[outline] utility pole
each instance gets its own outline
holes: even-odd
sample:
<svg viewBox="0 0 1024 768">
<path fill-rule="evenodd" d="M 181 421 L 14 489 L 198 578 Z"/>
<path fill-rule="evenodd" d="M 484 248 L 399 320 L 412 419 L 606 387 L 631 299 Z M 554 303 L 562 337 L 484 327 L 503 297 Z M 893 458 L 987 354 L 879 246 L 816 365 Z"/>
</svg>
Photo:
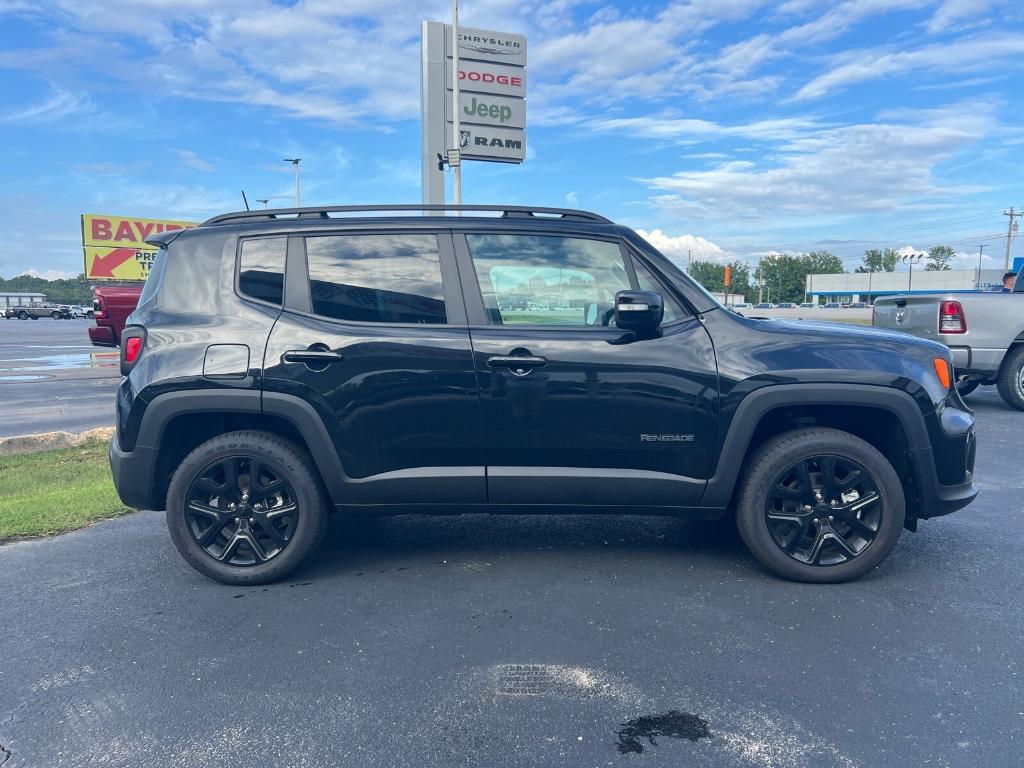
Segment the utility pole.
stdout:
<svg viewBox="0 0 1024 768">
<path fill-rule="evenodd" d="M 982 267 L 982 260 L 983 250 L 988 244 L 979 244 L 979 255 L 977 276 L 976 285 L 976 290 L 981 291 L 980 282 Z"/>
<path fill-rule="evenodd" d="M 1009 216 L 1006 250 L 1004 265 L 1004 272 L 1010 270 L 1011 244 L 1013 234 L 1017 231 L 1018 226 L 1014 218 L 1024 216 L 1024 210 L 1020 211 L 1016 211 L 1012 205 L 1009 211 L 1004 211 L 1004 215 Z"/>
<path fill-rule="evenodd" d="M 257 199 L 256 202 L 264 204 L 265 209 L 269 207 L 268 205 L 269 203 L 269 198 L 267 199 Z"/>
<path fill-rule="evenodd" d="M 452 123 L 454 152 L 449 152 L 449 164 L 453 171 L 453 201 L 455 205 L 462 205 L 461 160 L 461 139 L 460 126 L 459 53 L 458 24 L 458 0 L 452 0 L 452 91 L 453 119 Z"/>
<path fill-rule="evenodd" d="M 284 158 L 282 161 L 290 163 L 294 166 L 296 178 L 296 190 L 295 194 L 296 200 L 296 207 L 301 207 L 300 176 L 300 168 L 301 158 Z"/>
<path fill-rule="evenodd" d="M 688 249 L 687 256 L 687 273 L 689 276 L 692 261 L 691 256 L 691 249 Z"/>
</svg>

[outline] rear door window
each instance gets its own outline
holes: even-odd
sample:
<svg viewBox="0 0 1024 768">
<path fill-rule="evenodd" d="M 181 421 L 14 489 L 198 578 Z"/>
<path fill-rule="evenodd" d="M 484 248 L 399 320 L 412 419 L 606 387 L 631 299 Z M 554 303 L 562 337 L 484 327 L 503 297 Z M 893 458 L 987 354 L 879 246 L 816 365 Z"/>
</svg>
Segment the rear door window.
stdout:
<svg viewBox="0 0 1024 768">
<path fill-rule="evenodd" d="M 437 235 L 431 234 L 385 234 L 355 235 L 307 236 L 306 249 L 312 310 L 314 314 L 338 320 L 374 323 L 443 324 L 447 322 Z"/>
</svg>

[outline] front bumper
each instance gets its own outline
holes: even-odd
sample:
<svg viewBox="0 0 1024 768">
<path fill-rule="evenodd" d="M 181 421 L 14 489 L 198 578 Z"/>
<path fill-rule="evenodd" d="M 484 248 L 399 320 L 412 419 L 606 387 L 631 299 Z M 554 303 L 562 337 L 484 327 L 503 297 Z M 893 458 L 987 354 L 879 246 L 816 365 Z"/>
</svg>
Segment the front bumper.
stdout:
<svg viewBox="0 0 1024 768">
<path fill-rule="evenodd" d="M 126 506 L 138 509 L 154 509 L 152 496 L 153 482 L 153 469 L 156 457 L 154 449 L 137 445 L 133 451 L 123 451 L 118 447 L 116 433 L 112 438 L 109 446 L 108 453 L 114 484 L 120 499 Z"/>
</svg>

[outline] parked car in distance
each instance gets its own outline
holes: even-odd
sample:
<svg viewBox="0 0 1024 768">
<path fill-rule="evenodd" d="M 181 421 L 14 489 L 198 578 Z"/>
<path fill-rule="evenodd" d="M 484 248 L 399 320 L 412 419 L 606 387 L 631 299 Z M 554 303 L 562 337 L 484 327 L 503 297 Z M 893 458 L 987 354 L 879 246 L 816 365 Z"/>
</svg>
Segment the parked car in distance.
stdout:
<svg viewBox="0 0 1024 768">
<path fill-rule="evenodd" d="M 757 309 L 774 309 L 775 305 L 771 303 L 766 302 L 762 302 L 757 304 L 752 308 Z"/>
<path fill-rule="evenodd" d="M 159 249 L 137 306 L 121 334 L 121 380 L 115 399 L 115 433 L 108 451 L 119 496 L 127 506 L 165 511 L 171 539 L 186 562 L 210 577 L 231 584 L 258 584 L 281 578 L 304 560 L 323 537 L 328 511 L 360 516 L 429 512 L 654 513 L 708 519 L 734 515 L 741 537 L 763 566 L 790 579 L 839 582 L 866 574 L 889 554 L 904 528 L 963 507 L 973 500 L 974 419 L 951 385 L 951 355 L 942 344 L 858 327 L 745 318 L 724 308 L 636 232 L 590 212 L 547 208 L 413 205 L 262 210 L 217 216 L 195 228 L 154 234 L 146 241 Z M 527 292 L 529 303 L 570 307 L 534 313 L 503 310 L 503 291 Z"/>
<path fill-rule="evenodd" d="M 748 302 L 737 302 L 739 303 L 730 304 L 729 307 L 733 309 L 748 309 L 752 308 L 752 304 Z"/>
<path fill-rule="evenodd" d="M 837 309 L 841 308 L 841 304 L 834 302 L 830 302 L 823 305 L 825 309 Z"/>
<path fill-rule="evenodd" d="M 876 299 L 873 313 L 873 326 L 901 331 L 921 338 L 939 341 L 951 348 L 958 388 L 962 396 L 967 396 L 979 386 L 995 384 L 1004 402 L 1018 410 L 1024 410 L 1024 280 L 1018 275 L 1013 293 L 961 292 L 944 294 L 895 296 Z"/>
<path fill-rule="evenodd" d="M 817 303 L 809 302 L 805 302 L 798 305 L 802 309 L 813 309 L 818 307 Z"/>
<path fill-rule="evenodd" d="M 776 309 L 793 309 L 798 308 L 796 304 L 792 302 L 780 302 L 776 307 Z"/>
<path fill-rule="evenodd" d="M 858 309 L 864 309 L 869 307 L 868 303 L 862 302 L 853 302 L 848 305 L 849 308 Z"/>
<path fill-rule="evenodd" d="M 136 307 L 143 289 L 142 285 L 131 285 L 127 286 L 98 286 L 93 289 L 93 316 L 96 324 L 89 327 L 88 332 L 91 343 L 96 346 L 111 347 L 119 345 L 122 331 L 129 316 Z"/>
<path fill-rule="evenodd" d="M 91 306 L 79 305 L 68 305 L 68 308 L 71 318 L 93 318 L 94 314 L 94 310 Z"/>
<path fill-rule="evenodd" d="M 67 308 L 57 304 L 47 302 L 45 303 L 33 303 L 26 305 L 8 307 L 5 311 L 5 317 L 8 319 L 17 318 L 23 320 L 47 317 L 54 319 L 66 319 L 71 316 Z"/>
</svg>

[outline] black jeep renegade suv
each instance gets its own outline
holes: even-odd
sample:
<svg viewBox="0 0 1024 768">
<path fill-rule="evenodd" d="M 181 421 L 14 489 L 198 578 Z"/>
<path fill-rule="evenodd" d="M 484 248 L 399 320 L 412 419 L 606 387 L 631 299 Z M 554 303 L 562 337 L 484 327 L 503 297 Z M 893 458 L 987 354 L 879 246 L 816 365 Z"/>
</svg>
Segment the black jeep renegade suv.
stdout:
<svg viewBox="0 0 1024 768">
<path fill-rule="evenodd" d="M 973 500 L 974 420 L 950 384 L 953 373 L 947 347 L 907 336 L 837 324 L 747 319 L 723 307 L 634 232 L 594 214 L 571 210 L 482 206 L 428 206 L 370 206 L 247 212 L 218 216 L 193 229 L 156 235 L 160 251 L 121 344 L 123 380 L 117 394 L 117 430 L 109 452 L 118 493 L 129 506 L 165 510 L 173 541 L 188 563 L 226 584 L 255 584 L 278 579 L 301 562 L 321 539 L 329 510 L 369 516 L 410 512 L 628 512 L 716 518 L 734 514 L 743 539 L 763 565 L 789 578 L 821 582 L 854 579 L 888 555 L 905 526 L 959 509 Z"/>
</svg>

